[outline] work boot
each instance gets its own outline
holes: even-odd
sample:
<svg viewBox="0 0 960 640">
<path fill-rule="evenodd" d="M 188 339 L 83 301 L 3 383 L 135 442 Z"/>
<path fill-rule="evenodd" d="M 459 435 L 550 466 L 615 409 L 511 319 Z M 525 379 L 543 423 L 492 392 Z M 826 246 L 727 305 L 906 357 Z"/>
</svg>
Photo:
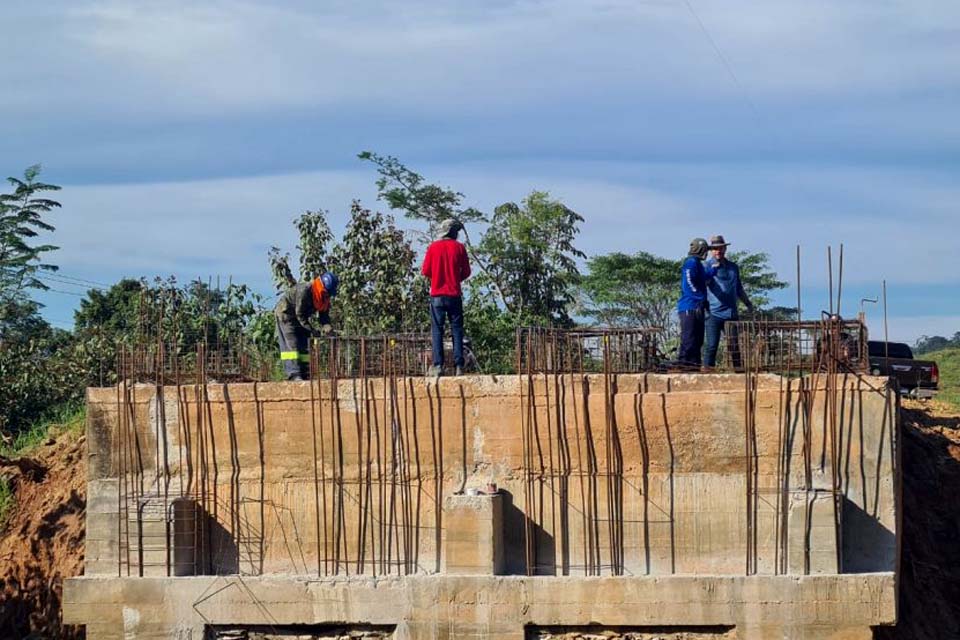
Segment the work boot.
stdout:
<svg viewBox="0 0 960 640">
<path fill-rule="evenodd" d="M 463 369 L 461 366 L 457 366 L 455 370 L 455 376 L 462 376 L 463 374 Z"/>
<path fill-rule="evenodd" d="M 428 368 L 427 373 L 427 377 L 440 377 L 442 369 L 439 365 L 433 365 Z"/>
<path fill-rule="evenodd" d="M 288 378 L 288 381 L 303 381 L 303 378 L 299 375 L 295 375 L 293 376 Z"/>
</svg>

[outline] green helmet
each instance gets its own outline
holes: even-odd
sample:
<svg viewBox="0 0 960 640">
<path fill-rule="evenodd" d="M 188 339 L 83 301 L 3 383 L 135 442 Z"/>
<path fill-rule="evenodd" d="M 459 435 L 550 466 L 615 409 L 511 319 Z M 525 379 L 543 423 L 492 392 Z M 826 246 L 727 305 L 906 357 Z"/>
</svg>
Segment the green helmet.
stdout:
<svg viewBox="0 0 960 640">
<path fill-rule="evenodd" d="M 690 244 L 689 255 L 702 258 L 706 256 L 708 249 L 708 244 L 706 240 L 698 237 L 691 240 Z"/>
</svg>

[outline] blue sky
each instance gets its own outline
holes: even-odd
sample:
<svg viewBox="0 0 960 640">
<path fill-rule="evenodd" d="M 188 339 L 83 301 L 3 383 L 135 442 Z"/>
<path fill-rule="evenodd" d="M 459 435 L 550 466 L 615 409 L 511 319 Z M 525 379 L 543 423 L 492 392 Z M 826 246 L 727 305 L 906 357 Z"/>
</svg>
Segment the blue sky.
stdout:
<svg viewBox="0 0 960 640">
<path fill-rule="evenodd" d="M 335 227 L 342 226 L 352 197 L 374 206 L 374 173 L 354 157 L 364 148 L 398 156 L 429 178 L 461 189 L 469 203 L 485 209 L 544 188 L 586 217 L 580 244 L 587 253 L 643 250 L 681 256 L 691 236 L 723 233 L 737 248 L 770 252 L 775 269 L 792 282 L 795 245 L 802 245 L 805 308 L 826 307 L 826 246 L 845 243 L 845 309 L 852 313 L 859 298 L 878 296 L 882 279 L 888 282 L 892 337 L 911 341 L 922 334 L 960 332 L 960 280 L 953 255 L 960 219 L 960 4 L 949 0 L 886 1 L 538 0 L 479 2 L 194 2 L 82 1 L 33 3 L 7 0 L 1 10 L 7 28 L 0 50 L 7 63 L 0 71 L 0 172 L 11 174 L 42 161 L 47 179 L 64 186 L 52 241 L 63 248 L 53 258 L 68 276 L 109 283 L 124 275 L 232 276 L 269 291 L 264 253 L 271 244 L 293 248 L 292 218 L 302 209 L 328 208 Z M 77 295 L 54 292 L 42 296 L 49 319 L 69 326 Z"/>
</svg>

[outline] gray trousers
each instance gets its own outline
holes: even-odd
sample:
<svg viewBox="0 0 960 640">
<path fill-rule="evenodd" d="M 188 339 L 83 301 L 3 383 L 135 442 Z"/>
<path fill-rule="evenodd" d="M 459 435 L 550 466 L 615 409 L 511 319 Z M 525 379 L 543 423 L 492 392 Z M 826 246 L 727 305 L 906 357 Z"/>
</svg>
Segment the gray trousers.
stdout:
<svg viewBox="0 0 960 640">
<path fill-rule="evenodd" d="M 284 314 L 275 314 L 277 326 L 277 331 L 281 362 L 288 380 L 297 377 L 309 379 L 309 332 L 295 321 L 288 319 Z"/>
</svg>

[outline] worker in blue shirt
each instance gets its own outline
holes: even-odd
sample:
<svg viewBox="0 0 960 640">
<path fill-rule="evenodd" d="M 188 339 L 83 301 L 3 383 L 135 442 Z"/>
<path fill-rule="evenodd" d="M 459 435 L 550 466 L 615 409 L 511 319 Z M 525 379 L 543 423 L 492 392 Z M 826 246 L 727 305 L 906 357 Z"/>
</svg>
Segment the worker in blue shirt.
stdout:
<svg viewBox="0 0 960 640">
<path fill-rule="evenodd" d="M 728 245 L 722 235 L 711 236 L 709 247 L 712 255 L 706 264 L 715 269 L 715 275 L 707 285 L 707 298 L 709 306 L 709 314 L 705 322 L 706 347 L 704 357 L 704 366 L 713 368 L 716 364 L 717 353 L 721 334 L 725 332 L 726 323 L 738 320 L 738 301 L 742 301 L 748 311 L 753 311 L 753 305 L 743 288 L 738 264 L 725 258 Z M 741 369 L 741 358 L 735 324 L 727 328 L 727 347 L 730 361 L 735 370 Z"/>
<path fill-rule="evenodd" d="M 713 278 L 716 270 L 712 267 L 704 267 L 702 260 L 707 257 L 708 245 L 704 238 L 694 238 L 690 244 L 689 254 L 682 264 L 681 273 L 681 296 L 677 305 L 681 333 L 678 360 L 683 365 L 693 368 L 701 366 L 701 351 L 704 341 L 706 294 L 707 283 Z"/>
</svg>

